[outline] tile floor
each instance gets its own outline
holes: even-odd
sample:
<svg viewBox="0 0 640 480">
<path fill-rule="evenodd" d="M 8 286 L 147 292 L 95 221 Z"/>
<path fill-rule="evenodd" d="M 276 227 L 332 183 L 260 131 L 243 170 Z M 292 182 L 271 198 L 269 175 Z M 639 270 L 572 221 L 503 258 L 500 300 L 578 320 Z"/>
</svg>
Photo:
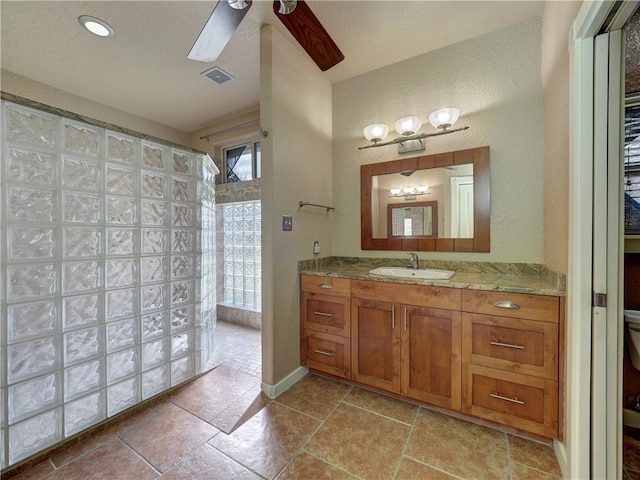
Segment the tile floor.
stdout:
<svg viewBox="0 0 640 480">
<path fill-rule="evenodd" d="M 241 325 L 218 320 L 216 327 L 214 352 L 208 364 L 208 368 L 213 368 L 220 365 L 226 365 L 240 371 L 261 379 L 261 334 L 260 330 Z"/>
<path fill-rule="evenodd" d="M 561 476 L 552 447 L 503 433 L 318 376 L 308 375 L 274 401 L 260 393 L 260 378 L 232 368 L 229 360 L 136 415 L 113 425 L 84 442 L 53 456 L 13 479 L 80 480 L 108 479 L 135 480 L 276 479 L 280 480 L 359 479 L 435 480 L 454 479 L 553 479 Z"/>
<path fill-rule="evenodd" d="M 628 427 L 624 427 L 623 446 L 623 480 L 640 480 L 640 430 Z"/>
</svg>

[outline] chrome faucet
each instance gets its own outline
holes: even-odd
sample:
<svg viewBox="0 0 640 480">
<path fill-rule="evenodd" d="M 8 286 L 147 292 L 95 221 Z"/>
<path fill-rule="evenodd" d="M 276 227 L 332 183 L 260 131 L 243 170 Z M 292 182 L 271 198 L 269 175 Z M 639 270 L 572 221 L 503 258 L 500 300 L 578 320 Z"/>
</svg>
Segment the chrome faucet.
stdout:
<svg viewBox="0 0 640 480">
<path fill-rule="evenodd" d="M 408 254 L 410 257 L 410 263 L 409 267 L 413 269 L 418 269 L 419 267 L 419 262 L 418 255 L 415 253 L 408 253 Z"/>
</svg>

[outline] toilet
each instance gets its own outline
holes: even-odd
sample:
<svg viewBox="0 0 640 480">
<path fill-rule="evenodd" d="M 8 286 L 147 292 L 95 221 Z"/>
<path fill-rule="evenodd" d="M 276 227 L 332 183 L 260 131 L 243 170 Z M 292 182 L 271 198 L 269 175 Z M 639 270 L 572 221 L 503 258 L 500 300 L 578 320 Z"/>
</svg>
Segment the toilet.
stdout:
<svg viewBox="0 0 640 480">
<path fill-rule="evenodd" d="M 629 333 L 629 337 L 628 347 L 632 364 L 637 370 L 640 370 L 640 310 L 624 310 L 624 319 Z"/>
</svg>

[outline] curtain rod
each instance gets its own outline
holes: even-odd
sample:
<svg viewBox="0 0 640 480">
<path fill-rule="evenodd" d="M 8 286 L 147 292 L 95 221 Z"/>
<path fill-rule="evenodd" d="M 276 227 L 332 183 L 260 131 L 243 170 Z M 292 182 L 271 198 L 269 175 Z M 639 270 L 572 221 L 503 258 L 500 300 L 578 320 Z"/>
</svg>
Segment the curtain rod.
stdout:
<svg viewBox="0 0 640 480">
<path fill-rule="evenodd" d="M 201 140 L 205 138 L 208 142 L 210 137 L 229 132 L 246 127 L 256 124 L 260 124 L 260 120 L 258 119 L 241 124 L 208 134 L 200 137 Z M 265 136 L 262 130 L 259 132 Z"/>
</svg>

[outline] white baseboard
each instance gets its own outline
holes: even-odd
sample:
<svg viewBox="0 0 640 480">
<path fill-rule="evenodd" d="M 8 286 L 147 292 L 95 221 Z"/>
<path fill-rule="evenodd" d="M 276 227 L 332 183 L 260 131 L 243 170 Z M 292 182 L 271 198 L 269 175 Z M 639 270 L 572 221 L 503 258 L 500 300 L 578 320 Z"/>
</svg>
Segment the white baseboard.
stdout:
<svg viewBox="0 0 640 480">
<path fill-rule="evenodd" d="M 567 452 L 565 444 L 559 440 L 554 440 L 553 445 L 554 449 L 562 474 L 565 479 L 569 478 L 569 472 Z"/>
<path fill-rule="evenodd" d="M 623 409 L 623 425 L 629 426 L 640 429 L 640 412 L 630 409 Z"/>
<path fill-rule="evenodd" d="M 271 400 L 276 398 L 287 390 L 308 373 L 308 368 L 300 365 L 298 368 L 274 385 L 267 384 L 263 382 L 261 385 L 262 390 Z"/>
</svg>

